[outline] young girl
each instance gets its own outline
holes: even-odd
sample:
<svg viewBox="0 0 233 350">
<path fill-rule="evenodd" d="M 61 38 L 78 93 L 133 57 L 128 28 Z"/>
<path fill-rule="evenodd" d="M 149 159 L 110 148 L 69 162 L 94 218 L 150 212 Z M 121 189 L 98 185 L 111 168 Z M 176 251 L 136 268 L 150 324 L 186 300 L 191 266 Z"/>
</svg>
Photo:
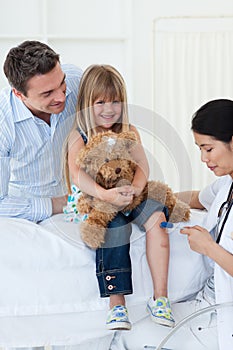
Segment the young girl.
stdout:
<svg viewBox="0 0 233 350">
<path fill-rule="evenodd" d="M 76 121 L 68 139 L 67 170 L 67 178 L 83 192 L 107 202 L 123 208 L 131 202 L 134 196 L 139 196 L 147 181 L 149 172 L 148 164 L 138 131 L 133 125 L 129 124 L 127 106 L 127 100 L 125 84 L 123 78 L 116 69 L 108 65 L 92 65 L 84 72 L 79 89 Z M 130 246 L 129 241 L 132 221 L 138 225 L 146 234 L 146 248 L 147 258 L 153 282 L 154 293 L 147 303 L 147 308 L 153 321 L 168 326 L 174 326 L 174 320 L 167 294 L 167 282 L 169 255 L 169 240 L 167 232 L 159 224 L 167 219 L 167 209 L 162 203 L 151 200 L 147 200 L 141 204 L 126 217 L 121 211 L 114 220 L 109 224 L 104 245 L 96 251 L 96 271 L 101 297 L 109 297 L 110 303 L 110 308 L 107 319 L 107 328 L 112 330 L 119 329 L 129 330 L 131 326 L 125 304 L 125 294 L 132 294 L 131 265 L 129 250 Z M 75 163 L 79 152 L 93 135 L 108 130 L 118 133 L 128 130 L 134 131 L 137 136 L 138 142 L 133 154 L 137 167 L 132 186 L 124 186 L 107 190 L 101 187 Z M 70 184 L 68 179 L 69 189 Z"/>
</svg>

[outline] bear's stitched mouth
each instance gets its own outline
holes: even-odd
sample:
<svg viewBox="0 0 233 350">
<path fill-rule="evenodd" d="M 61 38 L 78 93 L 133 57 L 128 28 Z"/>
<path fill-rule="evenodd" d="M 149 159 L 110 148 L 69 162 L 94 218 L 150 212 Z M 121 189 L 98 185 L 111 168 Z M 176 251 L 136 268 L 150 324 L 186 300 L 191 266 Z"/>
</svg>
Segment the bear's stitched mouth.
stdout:
<svg viewBox="0 0 233 350">
<path fill-rule="evenodd" d="M 116 183 L 116 187 L 126 186 L 127 185 L 131 185 L 131 182 L 127 179 L 121 179 Z"/>
<path fill-rule="evenodd" d="M 97 180 L 100 185 L 105 187 L 107 189 L 115 187 L 119 187 L 127 185 L 131 185 L 131 182 L 127 179 L 123 179 L 118 176 L 117 175 L 114 179 L 112 175 L 112 177 L 107 179 L 100 173 L 98 173 L 97 177 L 96 181 Z"/>
</svg>

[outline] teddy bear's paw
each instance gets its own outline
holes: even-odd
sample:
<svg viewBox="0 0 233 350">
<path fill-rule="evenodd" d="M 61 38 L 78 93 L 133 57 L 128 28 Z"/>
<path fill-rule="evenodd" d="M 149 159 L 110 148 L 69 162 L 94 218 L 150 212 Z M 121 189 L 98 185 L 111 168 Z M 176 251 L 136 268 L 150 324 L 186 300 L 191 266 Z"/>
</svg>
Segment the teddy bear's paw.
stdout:
<svg viewBox="0 0 233 350">
<path fill-rule="evenodd" d="M 86 245 L 93 249 L 96 249 L 100 247 L 105 241 L 105 234 L 106 230 L 104 227 L 95 225 L 91 225 L 84 221 L 80 225 L 80 234 L 83 241 Z"/>
<path fill-rule="evenodd" d="M 189 221 L 190 217 L 190 209 L 189 205 L 185 203 L 178 199 L 177 199 L 176 203 L 171 213 L 169 220 L 170 221 L 174 223 L 180 222 L 184 222 Z"/>
</svg>

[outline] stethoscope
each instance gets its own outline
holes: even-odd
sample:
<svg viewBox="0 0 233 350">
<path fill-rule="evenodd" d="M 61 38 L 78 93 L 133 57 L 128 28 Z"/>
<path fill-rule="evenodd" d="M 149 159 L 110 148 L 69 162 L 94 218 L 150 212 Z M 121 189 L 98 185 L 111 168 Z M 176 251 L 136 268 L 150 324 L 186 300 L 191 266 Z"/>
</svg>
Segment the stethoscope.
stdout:
<svg viewBox="0 0 233 350">
<path fill-rule="evenodd" d="M 216 239 L 216 243 L 219 243 L 225 225 L 229 215 L 231 209 L 233 204 L 233 197 L 232 199 L 233 193 L 233 182 L 232 182 L 228 195 L 227 200 L 222 203 L 218 212 L 218 216 L 216 228 L 217 235 Z M 219 228 L 220 224 L 221 220 L 222 222 L 220 229 Z M 223 217 L 223 213 L 225 209 L 225 214 Z"/>
</svg>

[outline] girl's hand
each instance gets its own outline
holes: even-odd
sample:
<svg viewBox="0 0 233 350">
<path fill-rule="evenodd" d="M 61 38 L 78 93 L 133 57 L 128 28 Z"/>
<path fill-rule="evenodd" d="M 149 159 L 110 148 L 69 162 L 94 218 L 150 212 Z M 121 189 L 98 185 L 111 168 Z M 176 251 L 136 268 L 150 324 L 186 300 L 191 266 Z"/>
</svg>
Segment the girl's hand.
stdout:
<svg viewBox="0 0 233 350">
<path fill-rule="evenodd" d="M 132 202 L 134 193 L 132 188 L 130 187 L 132 186 L 121 186 L 123 187 L 118 187 L 106 190 L 105 191 L 103 200 L 107 202 L 117 206 L 123 209 L 124 207 L 128 205 Z"/>
<path fill-rule="evenodd" d="M 120 192 L 125 195 L 128 196 L 128 195 L 132 195 L 136 197 L 140 195 L 143 189 L 139 187 L 132 185 L 129 185 L 120 187 L 121 188 Z"/>
<path fill-rule="evenodd" d="M 145 187 L 141 188 L 142 187 L 131 185 L 133 186 L 130 186 L 132 190 L 135 197 L 139 196 L 142 192 L 144 188 Z"/>
<path fill-rule="evenodd" d="M 201 254 L 207 255 L 207 253 L 208 249 L 213 242 L 214 242 L 212 237 L 208 231 L 202 227 L 195 225 L 196 226 L 188 227 L 183 227 L 180 231 L 181 234 L 186 234 L 188 237 L 189 244 L 191 249 Z"/>
</svg>

